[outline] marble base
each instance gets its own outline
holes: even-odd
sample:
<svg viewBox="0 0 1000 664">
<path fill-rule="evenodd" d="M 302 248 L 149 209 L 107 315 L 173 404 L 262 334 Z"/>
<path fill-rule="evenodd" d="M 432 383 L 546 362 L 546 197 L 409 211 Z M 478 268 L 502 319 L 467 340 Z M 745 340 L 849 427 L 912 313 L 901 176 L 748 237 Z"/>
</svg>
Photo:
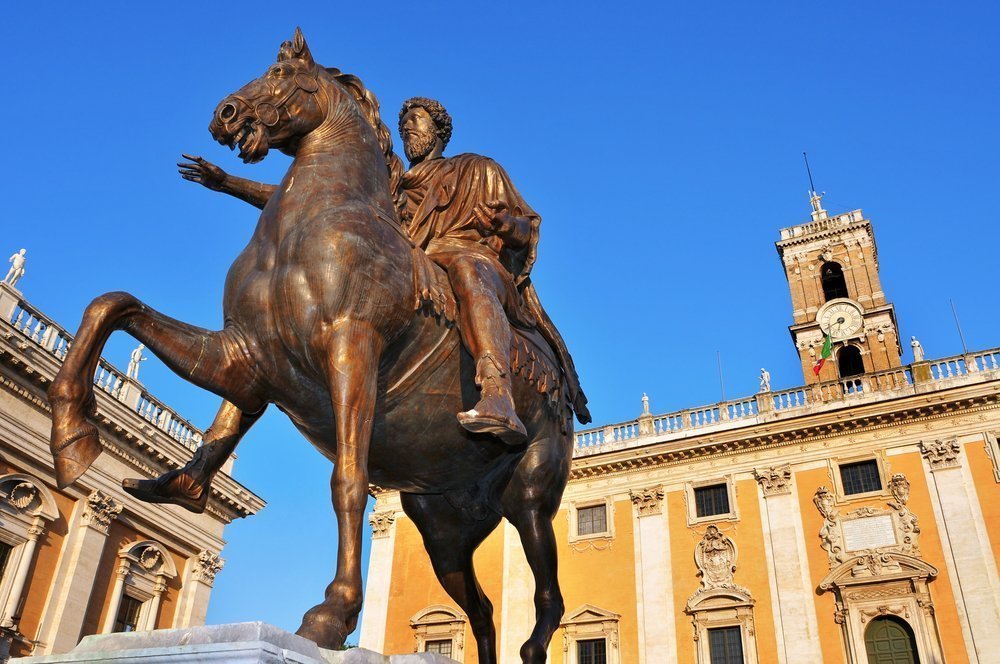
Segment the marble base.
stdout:
<svg viewBox="0 0 1000 664">
<path fill-rule="evenodd" d="M 424 653 L 386 656 L 361 648 L 339 651 L 321 649 L 312 641 L 261 622 L 242 623 L 140 632 L 94 635 L 86 637 L 70 653 L 11 659 L 12 664 L 65 664 L 81 662 L 120 664 L 184 664 L 217 662 L 231 664 L 454 664 L 453 660 L 436 654 Z"/>
</svg>

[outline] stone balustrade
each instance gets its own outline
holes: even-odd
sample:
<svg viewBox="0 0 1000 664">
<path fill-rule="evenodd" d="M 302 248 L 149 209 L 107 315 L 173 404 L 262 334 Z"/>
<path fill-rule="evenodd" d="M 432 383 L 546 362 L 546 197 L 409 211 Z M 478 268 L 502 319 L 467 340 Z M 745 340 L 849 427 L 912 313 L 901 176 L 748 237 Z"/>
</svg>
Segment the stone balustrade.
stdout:
<svg viewBox="0 0 1000 664">
<path fill-rule="evenodd" d="M 101 357 L 94 378 L 95 388 L 124 403 L 138 415 L 190 450 L 196 449 L 202 444 L 203 432 L 153 396 L 136 380 L 128 378 L 125 373 Z M 22 299 L 18 298 L 8 312 L 2 312 L 9 327 L 2 332 L 10 338 L 18 334 L 23 338 L 18 342 L 21 348 L 26 349 L 36 345 L 62 362 L 73 340 L 72 335 Z"/>
<path fill-rule="evenodd" d="M 582 430 L 575 434 L 574 456 L 579 457 L 687 437 L 695 433 L 700 434 L 801 415 L 805 413 L 894 398 L 951 387 L 965 383 L 1000 379 L 1000 348 L 917 363 L 907 366 L 773 392 L 763 392 L 750 397 L 648 417 L 648 426 L 644 426 L 643 417 L 631 421 Z"/>
<path fill-rule="evenodd" d="M 863 212 L 859 209 L 842 214 L 781 229 L 781 239 L 784 240 L 811 235 L 822 231 L 839 229 L 852 223 L 860 222 L 864 220 Z"/>
</svg>

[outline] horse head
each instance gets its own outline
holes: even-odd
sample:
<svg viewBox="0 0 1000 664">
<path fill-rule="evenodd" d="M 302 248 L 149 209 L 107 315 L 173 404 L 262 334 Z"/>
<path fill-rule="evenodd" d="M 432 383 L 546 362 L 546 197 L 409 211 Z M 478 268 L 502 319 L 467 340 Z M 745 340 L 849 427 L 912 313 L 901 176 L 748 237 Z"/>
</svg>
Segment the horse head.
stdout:
<svg viewBox="0 0 1000 664">
<path fill-rule="evenodd" d="M 327 117 L 329 97 L 332 89 L 336 87 L 325 70 L 314 61 L 301 30 L 296 28 L 293 40 L 285 42 L 281 45 L 276 63 L 270 66 L 264 74 L 223 99 L 215 111 L 208 130 L 218 142 L 233 149 L 239 148 L 239 157 L 246 163 L 257 163 L 265 157 L 270 148 L 276 148 L 287 154 L 294 155 L 302 138 L 320 126 Z"/>
</svg>

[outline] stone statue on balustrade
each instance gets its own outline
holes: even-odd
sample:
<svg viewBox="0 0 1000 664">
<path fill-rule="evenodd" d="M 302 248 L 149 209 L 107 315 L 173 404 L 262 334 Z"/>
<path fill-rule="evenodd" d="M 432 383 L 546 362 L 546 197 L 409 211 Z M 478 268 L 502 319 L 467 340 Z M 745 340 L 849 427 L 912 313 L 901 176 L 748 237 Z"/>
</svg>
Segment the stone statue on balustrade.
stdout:
<svg viewBox="0 0 1000 664">
<path fill-rule="evenodd" d="M 759 392 L 763 393 L 771 391 L 771 375 L 765 368 L 761 368 L 760 373 L 760 381 Z"/>
<path fill-rule="evenodd" d="M 14 253 L 9 259 L 11 266 L 3 281 L 14 288 L 17 283 L 25 274 L 26 255 L 26 251 L 23 247 L 19 252 Z"/>
<path fill-rule="evenodd" d="M 127 369 L 127 377 L 138 381 L 139 369 L 139 363 L 146 360 L 149 358 L 143 356 L 142 352 L 145 348 L 145 344 L 139 344 L 138 347 L 131 352 L 130 359 Z"/>
<path fill-rule="evenodd" d="M 539 219 L 498 164 L 480 155 L 442 156 L 451 131 L 450 118 L 439 103 L 419 97 L 405 103 L 399 121 L 410 169 L 405 172 L 374 95 L 356 76 L 317 64 L 298 29 L 262 76 L 221 100 L 208 127 L 214 139 L 236 150 L 245 163 L 257 163 L 275 149 L 294 158 L 280 185 L 263 185 L 232 177 L 197 156 L 180 165 L 182 177 L 253 203 L 262 210 L 249 243 L 229 269 L 223 300 L 224 328 L 215 332 L 175 320 L 123 292 L 102 294 L 87 308 L 74 342 L 48 392 L 53 422 L 51 447 L 60 488 L 80 478 L 101 451 L 98 429 L 92 424 L 93 376 L 111 330 L 128 331 L 179 376 L 222 397 L 224 404 L 191 462 L 158 478 L 124 480 L 124 490 L 145 501 L 176 504 L 198 513 L 206 510 L 214 475 L 271 403 L 287 414 L 300 431 L 334 466 L 331 484 L 338 531 L 337 572 L 322 601 L 305 614 L 298 633 L 327 648 L 338 648 L 355 628 L 362 603 L 362 528 L 370 484 L 400 492 L 402 507 L 420 533 L 443 588 L 469 617 L 481 664 L 497 663 L 497 641 L 490 602 L 476 578 L 472 555 L 504 517 L 518 531 L 535 583 L 534 627 L 519 651 L 523 663 L 541 664 L 565 609 L 558 582 L 556 540 L 552 524 L 568 479 L 573 445 L 573 415 L 586 424 L 590 418 L 568 350 L 541 306 L 529 276 L 536 257 Z"/>
<path fill-rule="evenodd" d="M 913 356 L 913 360 L 915 363 L 924 361 L 924 351 L 921 344 L 915 336 L 911 336 L 911 345 Z"/>
</svg>

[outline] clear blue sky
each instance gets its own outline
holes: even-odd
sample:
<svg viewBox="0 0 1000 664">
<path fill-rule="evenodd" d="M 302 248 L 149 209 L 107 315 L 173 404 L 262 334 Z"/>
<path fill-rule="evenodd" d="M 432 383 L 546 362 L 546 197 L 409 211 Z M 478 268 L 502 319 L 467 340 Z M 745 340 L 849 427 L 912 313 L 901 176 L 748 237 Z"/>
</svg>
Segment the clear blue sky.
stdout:
<svg viewBox="0 0 1000 664">
<path fill-rule="evenodd" d="M 598 424 L 635 417 L 644 390 L 658 413 L 719 399 L 715 352 L 721 349 L 728 396 L 755 392 L 759 367 L 770 369 L 776 389 L 803 382 L 787 329 L 791 311 L 785 279 L 773 246 L 778 228 L 808 220 L 807 184 L 800 153 L 808 149 L 817 183 L 832 214 L 861 206 L 875 224 L 884 289 L 896 306 L 903 336 L 917 335 L 932 358 L 962 352 L 947 300 L 954 297 L 971 348 L 998 346 L 996 192 L 1000 178 L 997 82 L 999 11 L 994 3 L 861 2 L 637 3 L 301 3 L 301 9 L 274 9 L 282 3 L 33 3 L 10 5 L 0 29 L 8 56 L 1 113 L 4 129 L 2 255 L 27 247 L 26 297 L 72 330 L 90 298 L 109 290 L 126 289 L 167 314 L 208 327 L 221 326 L 221 294 L 226 268 L 251 236 L 256 210 L 178 178 L 174 166 L 180 151 L 199 153 L 234 173 L 276 182 L 289 161 L 276 153 L 259 166 L 244 167 L 205 130 L 219 99 L 261 73 L 297 24 L 302 26 L 317 61 L 359 75 L 378 96 L 391 125 L 402 100 L 415 94 L 440 98 L 456 120 L 450 153 L 473 151 L 497 158 L 544 220 L 535 284 L 573 351 Z M 232 525 L 208 617 L 213 622 L 261 619 L 292 630 L 332 577 L 336 540 L 328 493 L 329 466 L 275 409 L 245 438 L 236 476 L 271 503 L 259 516 Z M 208 426 L 219 399 L 184 383 L 153 359 L 142 366 L 143 382 L 199 425 Z M 116 334 L 105 355 L 123 367 L 133 340 Z"/>
</svg>

